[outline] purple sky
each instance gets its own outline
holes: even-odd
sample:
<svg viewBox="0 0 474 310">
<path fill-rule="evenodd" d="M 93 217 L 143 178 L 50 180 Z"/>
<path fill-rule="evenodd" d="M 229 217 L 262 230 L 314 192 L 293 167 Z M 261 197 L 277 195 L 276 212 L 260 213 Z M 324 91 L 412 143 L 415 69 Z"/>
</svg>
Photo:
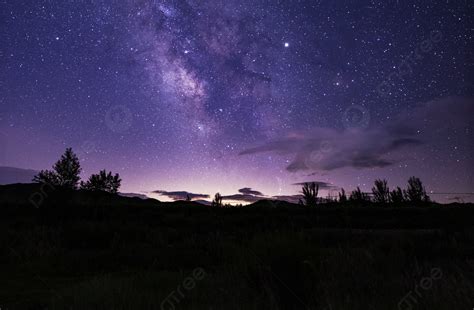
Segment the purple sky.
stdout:
<svg viewBox="0 0 474 310">
<path fill-rule="evenodd" d="M 369 192 L 375 178 L 386 178 L 391 186 L 404 186 L 411 175 L 420 176 L 434 200 L 448 202 L 455 198 L 472 202 L 474 157 L 473 120 L 474 109 L 472 25 L 468 11 L 473 9 L 467 1 L 447 2 L 418 1 L 414 4 L 395 1 L 262 1 L 258 0 L 148 1 L 23 1 L 5 0 L 0 2 L 0 166 L 40 170 L 49 168 L 70 145 L 79 156 L 86 176 L 103 168 L 122 174 L 122 192 L 144 193 L 160 199 L 171 199 L 181 192 L 197 193 L 196 199 L 219 192 L 231 198 L 253 200 L 251 191 L 259 191 L 262 197 L 297 194 L 303 181 L 328 182 L 323 194 L 344 187 L 347 191 L 359 186 Z"/>
</svg>

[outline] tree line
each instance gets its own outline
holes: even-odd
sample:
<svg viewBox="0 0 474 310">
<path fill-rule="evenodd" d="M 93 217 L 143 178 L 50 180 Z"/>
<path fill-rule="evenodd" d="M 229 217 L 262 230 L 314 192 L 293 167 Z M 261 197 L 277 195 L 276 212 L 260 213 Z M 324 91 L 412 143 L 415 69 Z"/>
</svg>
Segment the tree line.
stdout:
<svg viewBox="0 0 474 310">
<path fill-rule="evenodd" d="M 430 199 L 426 192 L 425 188 L 419 178 L 413 176 L 409 178 L 407 188 L 403 190 L 398 186 L 390 192 L 387 180 L 383 179 L 379 179 L 375 180 L 371 195 L 362 191 L 359 186 L 347 195 L 343 187 L 336 198 L 325 198 L 318 197 L 319 189 L 319 185 L 314 182 L 308 182 L 303 184 L 301 192 L 302 196 L 298 203 L 305 206 L 312 207 L 324 202 L 347 203 L 368 203 L 372 202 L 380 204 L 386 204 L 391 203 L 396 204 L 411 203 L 416 204 L 429 203 Z M 224 204 L 222 194 L 216 193 L 211 204 L 212 207 L 231 207 L 231 204 Z"/>
<path fill-rule="evenodd" d="M 372 195 L 364 192 L 358 187 L 352 191 L 348 196 L 342 187 L 336 199 L 328 199 L 328 201 L 333 202 L 345 203 L 350 202 L 360 203 L 367 202 L 372 202 L 382 204 L 389 204 L 387 203 L 399 204 L 407 202 L 417 204 L 430 202 L 430 198 L 427 194 L 422 182 L 418 177 L 413 176 L 408 179 L 407 189 L 402 189 L 397 186 L 396 188 L 390 191 L 387 180 L 383 179 L 376 179 L 372 188 Z M 299 203 L 306 206 L 316 206 L 322 199 L 318 199 L 319 185 L 314 182 L 310 182 L 308 183 L 304 183 L 301 192 L 303 196 Z"/>
<path fill-rule="evenodd" d="M 47 184 L 56 188 L 74 189 L 72 190 L 80 189 L 90 191 L 103 191 L 116 194 L 121 186 L 121 181 L 119 174 L 112 175 L 112 172 L 108 172 L 104 169 L 97 174 L 92 174 L 86 182 L 80 180 L 80 174 L 82 171 L 78 157 L 72 150 L 72 148 L 67 148 L 65 152 L 57 162 L 52 166 L 52 170 L 41 170 L 38 174 L 34 176 L 33 181 L 39 183 Z"/>
<path fill-rule="evenodd" d="M 116 194 L 121 186 L 121 180 L 119 174 L 114 175 L 104 169 L 97 174 L 92 174 L 86 182 L 80 180 L 80 174 L 82 171 L 78 157 L 72 150 L 72 148 L 67 148 L 65 152 L 57 162 L 52 166 L 52 170 L 41 170 L 33 179 L 34 182 L 43 183 L 54 187 L 71 189 L 75 190 L 78 189 L 90 191 L 103 191 Z M 397 204 L 408 202 L 417 204 L 430 202 L 430 199 L 426 192 L 425 188 L 419 178 L 413 176 L 408 179 L 407 189 L 402 189 L 398 186 L 394 189 L 390 191 L 387 180 L 383 179 L 379 179 L 375 180 L 372 190 L 372 195 L 361 191 L 360 187 L 355 188 L 348 196 L 342 187 L 336 199 L 329 199 L 325 201 L 344 203 L 349 202 L 361 203 L 372 202 L 382 204 L 392 203 Z M 319 189 L 319 185 L 314 182 L 309 182 L 303 184 L 299 204 L 311 207 L 321 203 L 322 199 L 318 197 Z M 231 206 L 223 204 L 223 197 L 217 192 L 210 206 L 216 207 Z M 188 195 L 187 200 L 191 200 Z"/>
</svg>

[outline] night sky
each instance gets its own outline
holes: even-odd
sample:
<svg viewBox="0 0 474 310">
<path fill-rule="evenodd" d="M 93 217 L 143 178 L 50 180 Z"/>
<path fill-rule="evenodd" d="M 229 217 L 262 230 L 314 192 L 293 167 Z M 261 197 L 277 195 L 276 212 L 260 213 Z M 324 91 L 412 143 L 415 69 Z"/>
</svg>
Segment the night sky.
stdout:
<svg viewBox="0 0 474 310">
<path fill-rule="evenodd" d="M 434 200 L 448 202 L 456 200 L 472 201 L 474 156 L 473 22 L 471 1 L 289 1 L 231 0 L 178 1 L 144 0 L 34 1 L 0 0 L 0 166 L 40 170 L 50 168 L 69 145 L 79 155 L 83 169 L 83 178 L 104 168 L 120 174 L 123 180 L 121 192 L 145 194 L 162 200 L 177 199 L 190 192 L 196 200 L 220 192 L 234 201 L 252 201 L 262 197 L 296 195 L 300 189 L 299 182 L 320 181 L 323 196 L 342 187 L 351 191 L 356 185 L 369 192 L 375 178 L 386 178 L 391 186 L 404 186 L 411 175 L 420 177 Z"/>
</svg>

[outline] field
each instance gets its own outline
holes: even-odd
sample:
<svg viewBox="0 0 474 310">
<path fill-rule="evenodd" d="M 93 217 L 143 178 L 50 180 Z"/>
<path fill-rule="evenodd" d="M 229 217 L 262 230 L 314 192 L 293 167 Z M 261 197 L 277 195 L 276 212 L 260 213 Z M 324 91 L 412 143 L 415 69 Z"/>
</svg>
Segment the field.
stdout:
<svg viewBox="0 0 474 310">
<path fill-rule="evenodd" d="M 7 309 L 335 309 L 473 309 L 474 301 L 474 205 L 387 206 L 367 205 L 320 205 L 314 209 L 286 203 L 263 201 L 242 208 L 212 208 L 189 202 L 161 203 L 156 201 L 78 192 L 47 193 L 37 209 L 27 199 L 38 189 L 32 186 L 0 186 L 0 275 L 0 309 Z"/>
</svg>

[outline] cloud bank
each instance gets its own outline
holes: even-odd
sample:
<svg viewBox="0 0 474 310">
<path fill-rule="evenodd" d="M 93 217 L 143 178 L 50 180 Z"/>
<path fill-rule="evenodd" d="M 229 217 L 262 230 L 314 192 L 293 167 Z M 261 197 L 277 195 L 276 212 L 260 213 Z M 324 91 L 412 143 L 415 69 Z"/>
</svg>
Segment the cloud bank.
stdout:
<svg viewBox="0 0 474 310">
<path fill-rule="evenodd" d="M 384 167 L 392 165 L 403 160 L 403 150 L 435 143 L 443 136 L 448 136 L 450 131 L 459 128 L 473 127 L 474 100 L 465 98 L 449 97 L 428 102 L 408 111 L 403 112 L 392 120 L 381 125 L 375 125 L 368 127 L 349 127 L 343 130 L 328 128 L 318 127 L 308 131 L 293 131 L 285 134 L 279 139 L 242 151 L 239 155 L 245 155 L 269 152 L 286 155 L 293 155 L 295 159 L 285 168 L 291 172 L 308 170 L 329 171 L 341 168 L 350 167 L 358 169 Z"/>
<path fill-rule="evenodd" d="M 2 166 L 0 169 L 0 185 L 19 183 L 32 183 L 33 177 L 39 172 L 35 170 L 18 168 L 14 167 L 10 167 Z"/>
</svg>

